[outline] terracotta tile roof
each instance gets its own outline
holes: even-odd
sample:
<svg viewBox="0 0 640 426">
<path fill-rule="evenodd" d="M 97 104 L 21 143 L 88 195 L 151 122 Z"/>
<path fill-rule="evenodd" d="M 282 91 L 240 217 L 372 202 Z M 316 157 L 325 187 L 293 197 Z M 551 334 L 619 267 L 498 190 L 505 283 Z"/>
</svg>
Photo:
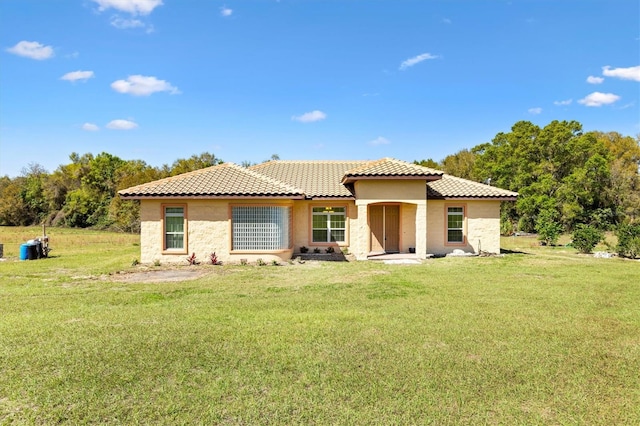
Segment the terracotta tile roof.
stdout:
<svg viewBox="0 0 640 426">
<path fill-rule="evenodd" d="M 444 174 L 442 179 L 427 183 L 427 199 L 466 198 L 483 198 L 513 200 L 517 199 L 518 193 L 460 178 L 450 175 Z"/>
<path fill-rule="evenodd" d="M 295 198 L 300 198 L 304 195 L 301 190 L 282 182 L 232 163 L 224 163 L 222 164 L 143 184 L 119 191 L 120 196 L 126 198 L 167 197 L 228 197 L 239 196 L 246 197 L 273 196 L 281 196 Z"/>
<path fill-rule="evenodd" d="M 250 167 L 252 170 L 301 189 L 307 197 L 315 198 L 330 197 L 352 197 L 351 192 L 340 182 L 347 171 L 371 163 L 370 161 L 290 161 L 276 160 L 263 163 Z"/>
<path fill-rule="evenodd" d="M 361 178 L 396 177 L 409 178 L 415 178 L 429 180 L 437 179 L 444 174 L 441 171 L 406 162 L 390 158 L 384 158 L 379 160 L 368 162 L 359 167 L 346 172 L 343 179 L 343 183 L 352 182 Z"/>
<path fill-rule="evenodd" d="M 353 198 L 353 195 L 345 185 L 359 179 L 385 178 L 424 179 L 427 183 L 427 197 L 433 199 L 462 198 L 496 199 L 515 200 L 518 194 L 513 192 L 448 175 L 440 171 L 393 159 L 386 158 L 381 160 L 371 161 L 270 161 L 247 168 L 231 163 L 227 163 L 143 184 L 119 191 L 121 197 L 137 199 L 143 198 L 208 197 L 243 197 L 330 198 Z"/>
</svg>

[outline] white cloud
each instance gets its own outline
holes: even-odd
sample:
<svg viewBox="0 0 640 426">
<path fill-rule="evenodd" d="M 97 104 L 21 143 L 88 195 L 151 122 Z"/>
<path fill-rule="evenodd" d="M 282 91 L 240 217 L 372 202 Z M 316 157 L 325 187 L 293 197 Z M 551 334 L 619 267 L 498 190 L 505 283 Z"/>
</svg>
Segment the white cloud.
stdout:
<svg viewBox="0 0 640 426">
<path fill-rule="evenodd" d="M 136 96 L 148 96 L 156 92 L 168 92 L 171 94 L 180 94 L 181 92 L 175 87 L 165 80 L 160 80 L 153 76 L 132 75 L 127 78 L 127 80 L 117 80 L 111 84 L 112 89 L 120 93 L 130 94 Z"/>
<path fill-rule="evenodd" d="M 381 136 L 377 138 L 368 142 L 368 144 L 373 146 L 386 145 L 392 143 L 387 139 Z"/>
<path fill-rule="evenodd" d="M 99 129 L 99 128 L 96 124 L 90 123 L 87 122 L 82 125 L 82 129 L 86 131 L 98 131 Z"/>
<path fill-rule="evenodd" d="M 139 19 L 126 19 L 116 15 L 111 18 L 110 24 L 116 28 L 121 29 L 142 28 L 147 25 Z"/>
<path fill-rule="evenodd" d="M 441 21 L 446 24 L 450 24 L 452 23 L 451 19 L 447 18 L 445 18 Z"/>
<path fill-rule="evenodd" d="M 564 106 L 569 105 L 571 104 L 573 100 L 571 99 L 566 99 L 568 100 L 554 101 L 553 104 L 559 106 Z"/>
<path fill-rule="evenodd" d="M 603 67 L 603 75 L 622 79 L 629 80 L 640 81 L 640 64 L 639 66 L 624 68 L 616 68 L 612 69 L 608 66 Z"/>
<path fill-rule="evenodd" d="M 81 70 L 76 71 L 67 73 L 59 79 L 74 82 L 80 80 L 86 81 L 90 78 L 94 77 L 94 72 L 92 71 L 79 71 Z"/>
<path fill-rule="evenodd" d="M 91 0 L 99 5 L 98 11 L 103 11 L 111 8 L 134 15 L 148 15 L 157 7 L 163 4 L 162 0 Z"/>
<path fill-rule="evenodd" d="M 600 107 L 600 106 L 614 103 L 620 99 L 620 96 L 610 93 L 593 92 L 582 99 L 578 100 L 578 103 L 582 104 L 589 107 Z"/>
<path fill-rule="evenodd" d="M 42 60 L 50 58 L 54 56 L 54 52 L 52 47 L 43 45 L 37 42 L 23 41 L 19 41 L 16 45 L 12 47 L 7 49 L 8 52 L 21 56 L 31 58 L 31 59 Z"/>
<path fill-rule="evenodd" d="M 533 108 L 528 109 L 528 111 L 530 114 L 537 115 L 543 112 L 541 107 L 535 107 Z"/>
<path fill-rule="evenodd" d="M 106 126 L 108 129 L 117 130 L 130 130 L 138 127 L 138 124 L 132 121 L 128 120 L 121 119 L 117 119 L 109 122 Z"/>
<path fill-rule="evenodd" d="M 222 7 L 221 6 L 220 11 L 221 16 L 226 17 L 228 17 L 232 15 L 233 11 L 232 9 L 226 7 Z"/>
<path fill-rule="evenodd" d="M 624 105 L 617 108 L 621 110 L 633 107 L 635 106 L 635 102 L 631 102 L 629 103 Z"/>
<path fill-rule="evenodd" d="M 595 76 L 589 76 L 586 80 L 588 83 L 593 84 L 601 84 L 604 80 L 604 78 Z"/>
<path fill-rule="evenodd" d="M 298 121 L 304 123 L 314 122 L 319 121 L 326 119 L 327 115 L 323 112 L 318 110 L 315 110 L 310 112 L 305 113 L 299 116 L 293 116 L 291 120 Z"/>
<path fill-rule="evenodd" d="M 417 64 L 423 61 L 431 59 L 435 59 L 439 57 L 440 56 L 429 54 L 431 53 L 424 53 L 408 59 L 402 62 L 399 68 L 400 70 L 404 70 Z"/>
</svg>

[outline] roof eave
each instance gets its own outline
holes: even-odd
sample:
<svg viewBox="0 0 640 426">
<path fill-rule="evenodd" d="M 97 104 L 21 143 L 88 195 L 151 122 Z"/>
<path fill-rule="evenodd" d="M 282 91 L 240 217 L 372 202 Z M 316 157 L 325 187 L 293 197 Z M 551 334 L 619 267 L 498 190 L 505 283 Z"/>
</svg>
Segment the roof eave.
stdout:
<svg viewBox="0 0 640 426">
<path fill-rule="evenodd" d="M 471 200 L 475 200 L 482 201 L 480 200 L 495 201 L 516 201 L 518 196 L 427 196 L 427 200 L 454 200 L 458 201 Z"/>
<path fill-rule="evenodd" d="M 224 195 L 226 194 L 218 195 L 203 195 L 181 194 L 150 195 L 130 194 L 132 195 L 119 194 L 121 198 L 132 200 L 155 200 L 178 199 L 258 199 L 283 199 L 298 200 L 305 199 L 304 194 L 282 195 Z"/>
</svg>

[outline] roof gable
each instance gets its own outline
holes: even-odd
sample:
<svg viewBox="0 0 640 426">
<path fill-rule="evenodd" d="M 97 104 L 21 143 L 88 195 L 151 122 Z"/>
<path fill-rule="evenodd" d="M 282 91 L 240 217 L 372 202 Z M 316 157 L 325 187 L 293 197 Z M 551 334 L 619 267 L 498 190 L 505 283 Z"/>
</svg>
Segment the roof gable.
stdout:
<svg viewBox="0 0 640 426">
<path fill-rule="evenodd" d="M 433 180 L 439 179 L 443 174 L 443 172 L 433 169 L 391 158 L 384 158 L 379 160 L 368 162 L 359 167 L 347 171 L 342 179 L 342 183 L 350 183 L 360 179 L 374 179 L 395 178 L 410 179 Z"/>
</svg>

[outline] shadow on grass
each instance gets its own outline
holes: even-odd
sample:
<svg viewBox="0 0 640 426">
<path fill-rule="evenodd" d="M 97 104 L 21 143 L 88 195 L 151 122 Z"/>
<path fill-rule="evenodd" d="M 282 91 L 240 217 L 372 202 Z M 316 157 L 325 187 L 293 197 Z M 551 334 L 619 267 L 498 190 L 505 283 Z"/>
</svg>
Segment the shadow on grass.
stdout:
<svg viewBox="0 0 640 426">
<path fill-rule="evenodd" d="M 524 254 L 528 255 L 532 253 L 529 253 L 517 250 L 512 250 L 501 248 L 500 251 L 501 254 Z"/>
</svg>

